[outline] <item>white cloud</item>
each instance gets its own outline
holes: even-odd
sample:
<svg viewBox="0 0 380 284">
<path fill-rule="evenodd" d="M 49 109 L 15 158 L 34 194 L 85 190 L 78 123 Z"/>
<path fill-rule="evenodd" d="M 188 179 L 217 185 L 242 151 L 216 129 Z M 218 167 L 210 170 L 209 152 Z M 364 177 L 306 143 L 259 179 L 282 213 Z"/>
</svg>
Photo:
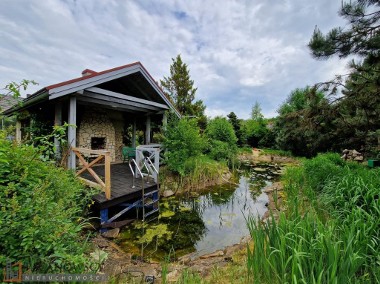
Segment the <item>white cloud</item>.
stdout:
<svg viewBox="0 0 380 284">
<path fill-rule="evenodd" d="M 0 85 L 4 86 L 8 81 L 18 81 L 24 78 L 36 80 L 43 86 L 79 76 L 81 71 L 86 68 L 101 70 L 140 60 L 157 80 L 168 75 L 172 58 L 181 53 L 184 61 L 188 64 L 198 90 L 197 97 L 203 100 L 207 107 L 207 116 L 224 115 L 233 110 L 239 117 L 247 118 L 255 101 L 260 103 L 265 115 L 273 116 L 278 106 L 294 88 L 329 79 L 336 73 L 344 70 L 345 64 L 337 60 L 321 62 L 312 59 L 306 46 L 316 25 L 325 30 L 341 24 L 337 12 L 340 5 L 339 1 L 321 0 L 311 2 L 302 0 L 284 1 L 203 1 L 199 0 L 187 1 L 114 1 L 36 0 L 25 1 L 1 0 L 0 5 Z"/>
</svg>

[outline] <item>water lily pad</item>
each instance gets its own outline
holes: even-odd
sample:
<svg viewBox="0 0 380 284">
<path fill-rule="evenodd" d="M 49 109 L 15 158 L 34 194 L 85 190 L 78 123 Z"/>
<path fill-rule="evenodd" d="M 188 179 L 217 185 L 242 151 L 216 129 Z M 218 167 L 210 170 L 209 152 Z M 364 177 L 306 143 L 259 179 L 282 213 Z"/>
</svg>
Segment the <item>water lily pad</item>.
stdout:
<svg viewBox="0 0 380 284">
<path fill-rule="evenodd" d="M 160 217 L 164 218 L 168 218 L 174 216 L 175 214 L 175 212 L 168 210 L 163 211 L 160 215 Z"/>
<path fill-rule="evenodd" d="M 191 211 L 191 208 L 182 206 L 179 208 L 180 213 L 181 212 L 187 212 Z"/>
</svg>

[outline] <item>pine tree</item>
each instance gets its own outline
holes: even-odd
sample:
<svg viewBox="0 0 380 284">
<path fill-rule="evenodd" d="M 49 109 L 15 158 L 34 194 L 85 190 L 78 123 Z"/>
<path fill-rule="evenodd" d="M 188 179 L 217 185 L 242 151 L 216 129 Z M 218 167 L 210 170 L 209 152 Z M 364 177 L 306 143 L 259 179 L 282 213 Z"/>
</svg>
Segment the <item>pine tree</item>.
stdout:
<svg viewBox="0 0 380 284">
<path fill-rule="evenodd" d="M 251 116 L 252 120 L 256 121 L 260 121 L 263 120 L 264 117 L 262 113 L 262 110 L 259 103 L 258 104 L 257 100 L 252 108 Z"/>
<path fill-rule="evenodd" d="M 204 113 L 205 107 L 202 100 L 198 100 L 194 102 L 197 89 L 198 88 L 194 88 L 194 81 L 190 77 L 188 66 L 187 64 L 183 62 L 180 55 L 177 55 L 177 57 L 172 59 L 172 63 L 170 67 L 170 77 L 165 77 L 160 82 L 165 92 L 170 98 L 177 109 L 183 116 L 194 116 L 199 118 L 199 119 L 204 117 Z"/>
<path fill-rule="evenodd" d="M 348 21 L 349 27 L 350 28 L 346 29 L 339 27 L 333 29 L 325 35 L 317 28 L 315 30 L 309 45 L 313 55 L 317 58 L 327 58 L 333 55 L 337 55 L 340 57 L 345 57 L 353 54 L 365 57 L 370 55 L 379 58 L 380 42 L 379 24 L 380 20 L 379 1 L 371 0 L 355 0 L 357 1 L 342 2 L 342 7 L 338 14 Z"/>
<path fill-rule="evenodd" d="M 353 60 L 350 64 L 351 71 L 345 82 L 343 77 L 339 76 L 334 80 L 323 85 L 324 89 L 329 89 L 333 95 L 343 87 L 342 94 L 335 103 L 337 132 L 346 143 L 350 143 L 349 147 L 360 147 L 364 146 L 367 150 L 377 146 L 377 140 L 380 136 L 380 61 L 380 1 L 370 0 L 358 0 L 354 1 L 346 1 L 342 2 L 342 7 L 339 14 L 349 22 L 345 28 L 338 27 L 333 29 L 324 35 L 317 27 L 309 43 L 312 55 L 318 59 L 326 59 L 334 55 L 344 58 L 350 55 L 354 55 L 358 58 L 364 59 L 360 62 L 356 62 Z"/>
</svg>

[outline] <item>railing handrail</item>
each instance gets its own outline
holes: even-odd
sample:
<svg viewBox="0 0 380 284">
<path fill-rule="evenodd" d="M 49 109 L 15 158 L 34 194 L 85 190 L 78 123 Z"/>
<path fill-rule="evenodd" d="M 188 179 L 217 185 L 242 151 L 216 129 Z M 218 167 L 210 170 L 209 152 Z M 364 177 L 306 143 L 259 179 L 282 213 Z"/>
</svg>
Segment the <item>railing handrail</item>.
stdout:
<svg viewBox="0 0 380 284">
<path fill-rule="evenodd" d="M 150 165 L 156 173 L 158 176 L 159 172 L 158 171 L 149 157 L 146 157 L 146 159 Z"/>
<path fill-rule="evenodd" d="M 136 166 L 135 167 L 140 175 L 142 180 L 142 190 L 144 195 L 144 184 L 143 175 L 136 161 L 134 160 L 136 159 L 130 159 L 129 164 L 130 169 L 132 173 L 132 188 L 136 187 L 135 186 L 135 180 L 136 176 L 135 175 L 135 171 L 133 170 L 132 163 Z"/>
</svg>

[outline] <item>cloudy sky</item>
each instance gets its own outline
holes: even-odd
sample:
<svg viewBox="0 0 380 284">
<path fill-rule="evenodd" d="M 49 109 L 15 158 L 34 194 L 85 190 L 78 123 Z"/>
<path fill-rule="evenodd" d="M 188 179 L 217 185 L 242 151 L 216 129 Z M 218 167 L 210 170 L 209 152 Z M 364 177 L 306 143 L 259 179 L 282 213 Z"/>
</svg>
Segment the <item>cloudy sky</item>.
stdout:
<svg viewBox="0 0 380 284">
<path fill-rule="evenodd" d="M 337 14 L 342 0 L 248 0 L 244 1 L 206 0 L 177 1 L 163 0 L 142 0 L 138 1 L 114 0 L 0 0 L 0 87 L 13 80 L 32 79 L 38 82 L 40 86 L 31 88 L 28 92 L 33 92 L 42 87 L 80 76 L 82 70 L 87 68 L 100 71 L 140 60 L 157 81 L 168 75 L 172 57 L 180 54 L 189 67 L 191 76 L 198 88 L 197 97 L 205 102 L 208 116 L 225 115 L 233 111 L 241 118 L 248 118 L 253 104 L 259 102 L 266 117 L 275 116 L 278 107 L 293 89 L 330 79 L 336 74 L 344 72 L 345 63 L 336 59 L 317 61 L 311 57 L 307 45 L 316 25 L 323 31 L 327 31 L 333 27 L 344 24 Z"/>
</svg>

